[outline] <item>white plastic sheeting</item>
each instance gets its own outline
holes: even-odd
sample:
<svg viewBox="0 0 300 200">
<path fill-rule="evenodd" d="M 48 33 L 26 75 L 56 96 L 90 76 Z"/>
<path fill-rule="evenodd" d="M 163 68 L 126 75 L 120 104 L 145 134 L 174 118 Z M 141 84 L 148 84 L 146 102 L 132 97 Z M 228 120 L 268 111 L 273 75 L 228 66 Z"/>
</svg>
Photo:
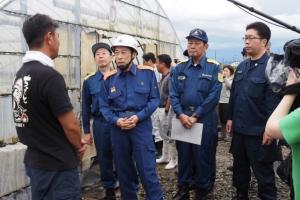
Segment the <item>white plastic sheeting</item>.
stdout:
<svg viewBox="0 0 300 200">
<path fill-rule="evenodd" d="M 20 68 L 21 64 L 21 56 L 15 55 L 0 55 L 0 94 L 7 94 L 11 92 L 12 84 L 13 83 L 16 71 Z M 0 42 L 0 46 L 1 48 L 1 44 Z"/>
<path fill-rule="evenodd" d="M 0 197 L 6 195 L 10 193 L 18 190 L 29 185 L 29 179 L 26 175 L 25 168 L 23 162 L 26 146 L 20 143 L 18 143 L 14 145 L 8 145 L 4 147 L 0 148 L 0 178 L 1 176 L 0 183 Z"/>
<path fill-rule="evenodd" d="M 0 96 L 0 143 L 1 143 L 9 144 L 15 141 L 17 137 L 17 135 L 14 123 L 12 110 L 11 106 L 11 102 L 12 102 L 11 96 Z M 70 100 L 73 106 L 73 110 L 76 116 L 80 121 L 81 117 L 80 91 L 79 89 L 75 89 L 73 90 L 68 90 L 68 94 L 70 98 Z"/>
<path fill-rule="evenodd" d="M 12 101 L 11 96 L 7 96 L 3 97 L 0 96 L 0 143 L 11 143 L 15 137 L 16 139 L 17 137 L 16 130 L 14 124 L 13 116 L 12 112 L 11 103 Z"/>
<path fill-rule="evenodd" d="M 58 70 L 63 73 L 68 87 L 80 89 L 80 84 L 82 80 L 81 65 L 83 65 L 81 55 L 85 52 L 90 53 L 90 45 L 84 49 L 80 47 L 84 42 L 82 36 L 82 32 L 88 29 L 97 33 L 94 42 L 108 40 L 110 44 L 114 37 L 122 33 L 126 33 L 135 36 L 143 47 L 143 50 L 153 50 L 155 54 L 166 53 L 170 54 L 174 58 L 181 54 L 178 45 L 179 41 L 173 28 L 169 20 L 157 0 L 95 0 L 97 1 L 81 0 L 70 1 L 68 0 L 15 0 L 7 2 L 0 12 L 0 51 L 0 95 L 10 93 L 13 80 L 14 74 L 21 65 L 21 59 L 27 49 L 27 46 L 22 34 L 21 28 L 23 22 L 27 16 L 39 13 L 46 14 L 59 21 L 60 44 L 60 56 L 56 62 Z M 141 63 L 142 47 L 139 53 L 139 60 Z M 147 45 L 153 46 L 147 48 Z M 153 45 L 156 45 L 154 49 Z"/>
<path fill-rule="evenodd" d="M 0 196 L 0 200 L 31 200 L 31 187 L 28 187 L 24 188 L 8 195 L 1 197 Z"/>
<path fill-rule="evenodd" d="M 73 107 L 73 110 L 77 119 L 81 119 L 81 110 L 80 97 L 81 95 L 79 90 L 68 90 L 68 94 Z"/>
</svg>

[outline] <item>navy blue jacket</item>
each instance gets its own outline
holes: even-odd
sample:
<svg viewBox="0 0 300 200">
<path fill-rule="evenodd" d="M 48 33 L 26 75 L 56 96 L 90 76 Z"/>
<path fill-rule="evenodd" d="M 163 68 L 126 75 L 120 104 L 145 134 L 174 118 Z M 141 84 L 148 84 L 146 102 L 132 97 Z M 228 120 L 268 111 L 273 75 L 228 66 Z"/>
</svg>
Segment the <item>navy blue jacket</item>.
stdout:
<svg viewBox="0 0 300 200">
<path fill-rule="evenodd" d="M 265 71 L 267 63 L 269 57 L 266 53 L 261 58 L 255 61 L 248 59 L 240 63 L 236 71 L 231 90 L 231 94 L 229 104 L 229 117 L 233 122 L 233 131 L 241 134 L 258 136 L 262 136 L 264 132 L 267 120 L 271 114 L 278 104 L 280 100 L 279 96 L 272 91 L 270 84 L 269 84 L 265 75 Z"/>
<path fill-rule="evenodd" d="M 208 115 L 214 111 L 214 109 L 218 102 L 222 85 L 220 81 L 218 81 L 218 75 L 220 68 L 218 64 L 214 61 L 207 59 L 204 55 L 199 62 L 195 67 L 191 58 L 186 62 L 180 63 L 172 70 L 171 75 L 170 94 L 171 104 L 177 116 L 183 113 L 190 115 L 191 113 L 197 115 L 203 123 L 202 120 L 206 121 L 205 119 Z"/>
<path fill-rule="evenodd" d="M 112 124 L 116 125 L 117 121 L 120 117 L 119 113 L 128 111 L 133 112 L 136 114 L 140 122 L 150 117 L 151 115 L 159 105 L 160 101 L 159 93 L 156 78 L 153 70 L 147 69 L 142 69 L 138 68 L 135 64 L 132 64 L 129 71 L 125 72 L 118 69 L 116 73 L 107 78 L 107 80 L 103 81 L 100 96 L 100 106 L 101 112 L 107 121 Z"/>
<path fill-rule="evenodd" d="M 91 74 L 86 77 L 83 83 L 82 94 L 82 121 L 83 125 L 84 133 L 90 133 L 90 120 L 91 116 L 97 117 L 101 115 L 100 110 L 99 102 L 99 98 L 98 97 L 101 90 L 101 83 L 103 80 L 103 75 L 100 71 L 96 71 L 98 72 Z"/>
</svg>

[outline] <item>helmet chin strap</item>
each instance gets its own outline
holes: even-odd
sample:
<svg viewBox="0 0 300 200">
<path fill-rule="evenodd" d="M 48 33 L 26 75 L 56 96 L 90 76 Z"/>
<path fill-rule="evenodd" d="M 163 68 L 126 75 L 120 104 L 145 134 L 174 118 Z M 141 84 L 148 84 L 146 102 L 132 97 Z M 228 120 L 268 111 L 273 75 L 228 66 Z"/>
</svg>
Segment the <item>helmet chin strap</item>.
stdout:
<svg viewBox="0 0 300 200">
<path fill-rule="evenodd" d="M 128 61 L 130 62 L 124 65 L 118 65 L 117 64 L 115 61 L 116 65 L 120 70 L 125 71 L 129 68 L 132 63 L 134 59 L 133 55 L 131 59 L 132 60 Z M 121 68 L 119 67 L 121 66 Z"/>
</svg>

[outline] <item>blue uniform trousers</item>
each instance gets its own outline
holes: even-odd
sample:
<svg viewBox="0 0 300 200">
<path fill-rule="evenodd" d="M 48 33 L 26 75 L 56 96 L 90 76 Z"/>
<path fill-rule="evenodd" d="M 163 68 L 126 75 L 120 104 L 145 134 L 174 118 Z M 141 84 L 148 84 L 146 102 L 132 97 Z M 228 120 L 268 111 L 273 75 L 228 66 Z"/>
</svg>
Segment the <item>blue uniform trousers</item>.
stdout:
<svg viewBox="0 0 300 200">
<path fill-rule="evenodd" d="M 269 146 L 262 146 L 262 136 L 251 136 L 238 133 L 234 132 L 233 135 L 231 147 L 231 152 L 232 150 L 234 160 L 233 165 L 233 184 L 239 192 L 246 193 L 248 192 L 249 184 L 251 177 L 251 168 L 257 180 L 258 184 L 258 194 L 261 199 L 268 200 L 272 200 L 276 199 L 276 192 L 275 179 L 273 167 L 273 163 L 277 158 L 277 152 L 275 142 Z"/>
<path fill-rule="evenodd" d="M 146 120 L 139 122 L 135 128 L 131 130 L 126 131 L 122 130 L 115 126 L 112 129 L 112 141 L 114 156 L 115 161 L 119 180 L 120 183 L 121 197 L 122 200 L 136 200 L 138 199 L 136 194 L 137 190 L 137 171 L 140 178 L 145 191 L 147 200 L 159 200 L 163 199 L 163 195 L 159 181 L 156 172 L 155 147 L 153 142 L 151 133 L 152 129 L 151 119 L 147 118 Z"/>
<path fill-rule="evenodd" d="M 111 141 L 111 126 L 108 122 L 107 123 L 103 117 L 95 117 L 93 121 L 93 135 L 96 148 L 98 161 L 100 166 L 101 180 L 102 185 L 105 189 L 110 188 L 114 188 L 116 184 L 116 178 L 114 173 L 113 158 L 112 148 Z"/>
<path fill-rule="evenodd" d="M 32 200 L 81 200 L 81 192 L 79 176 L 78 170 L 76 169 L 60 171 L 52 171 L 46 170 L 30 167 L 26 165 L 26 170 L 27 174 L 30 178 L 31 191 L 32 195 Z"/>
<path fill-rule="evenodd" d="M 178 153 L 178 181 L 179 187 L 187 186 L 191 186 L 208 191 L 212 189 L 215 181 L 216 171 L 216 158 L 217 136 L 217 128 L 214 124 L 214 126 L 204 125 L 203 133 L 201 145 L 199 145 L 178 141 L 176 141 L 176 145 Z"/>
</svg>

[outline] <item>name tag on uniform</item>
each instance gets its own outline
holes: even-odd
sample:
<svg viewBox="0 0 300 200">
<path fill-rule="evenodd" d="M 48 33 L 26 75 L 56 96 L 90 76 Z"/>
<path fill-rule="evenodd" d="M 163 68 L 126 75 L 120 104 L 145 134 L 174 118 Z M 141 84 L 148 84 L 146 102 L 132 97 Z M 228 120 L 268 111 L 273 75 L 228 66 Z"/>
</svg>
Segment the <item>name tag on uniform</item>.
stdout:
<svg viewBox="0 0 300 200">
<path fill-rule="evenodd" d="M 204 72 L 201 77 L 203 78 L 212 79 L 212 75 L 208 74 L 204 74 Z"/>
<path fill-rule="evenodd" d="M 186 76 L 178 76 L 178 80 L 185 80 L 186 78 Z"/>
<path fill-rule="evenodd" d="M 235 73 L 239 74 L 242 74 L 242 70 L 239 70 Z"/>
</svg>

